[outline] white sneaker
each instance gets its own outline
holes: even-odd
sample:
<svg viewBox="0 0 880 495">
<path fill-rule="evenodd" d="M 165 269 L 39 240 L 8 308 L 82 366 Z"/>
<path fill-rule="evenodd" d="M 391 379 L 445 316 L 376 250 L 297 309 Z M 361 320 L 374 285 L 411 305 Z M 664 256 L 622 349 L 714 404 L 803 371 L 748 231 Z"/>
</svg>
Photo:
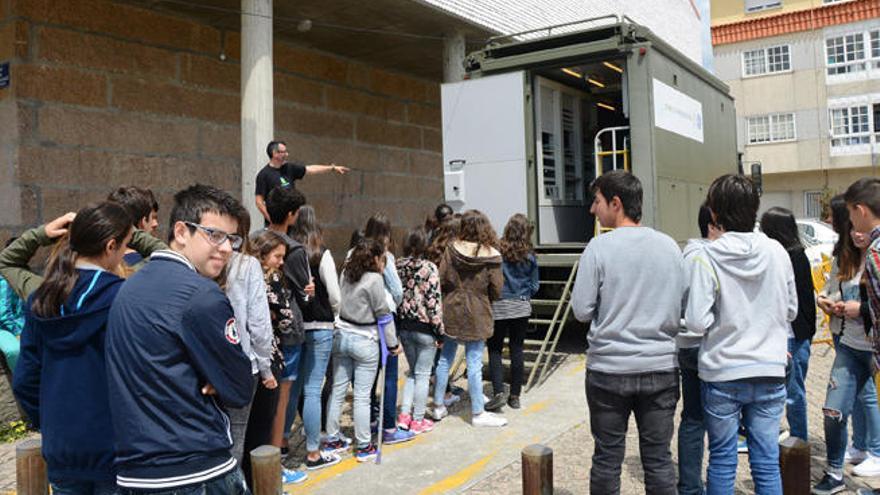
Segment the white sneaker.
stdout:
<svg viewBox="0 0 880 495">
<path fill-rule="evenodd" d="M 880 458 L 869 454 L 867 458 L 853 468 L 853 475 L 861 477 L 871 477 L 880 476 Z"/>
<path fill-rule="evenodd" d="M 448 409 L 444 406 L 435 406 L 432 411 L 432 414 L 435 421 L 439 421 L 448 415 Z"/>
<path fill-rule="evenodd" d="M 493 427 L 499 427 L 507 425 L 508 422 L 506 418 L 496 415 L 490 412 L 485 411 L 482 413 L 472 417 L 472 426 Z"/>
<path fill-rule="evenodd" d="M 844 460 L 846 464 L 852 464 L 856 465 L 859 464 L 868 458 L 868 451 L 859 450 L 854 447 L 850 445 L 846 450 Z"/>
</svg>

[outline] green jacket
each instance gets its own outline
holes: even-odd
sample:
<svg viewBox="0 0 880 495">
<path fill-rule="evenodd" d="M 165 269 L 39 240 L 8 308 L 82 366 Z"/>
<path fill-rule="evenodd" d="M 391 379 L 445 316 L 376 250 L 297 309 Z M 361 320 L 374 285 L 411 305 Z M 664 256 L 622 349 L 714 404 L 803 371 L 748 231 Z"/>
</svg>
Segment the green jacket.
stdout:
<svg viewBox="0 0 880 495">
<path fill-rule="evenodd" d="M 0 251 L 0 276 L 6 279 L 15 292 L 24 300 L 39 287 L 43 280 L 42 276 L 32 272 L 27 264 L 40 247 L 52 245 L 57 240 L 48 238 L 45 232 L 45 226 L 39 226 L 25 232 L 4 250 Z M 130 246 L 146 258 L 155 251 L 168 248 L 164 242 L 140 230 L 136 229 L 133 234 Z M 145 260 L 131 267 L 136 270 L 141 269 Z"/>
</svg>

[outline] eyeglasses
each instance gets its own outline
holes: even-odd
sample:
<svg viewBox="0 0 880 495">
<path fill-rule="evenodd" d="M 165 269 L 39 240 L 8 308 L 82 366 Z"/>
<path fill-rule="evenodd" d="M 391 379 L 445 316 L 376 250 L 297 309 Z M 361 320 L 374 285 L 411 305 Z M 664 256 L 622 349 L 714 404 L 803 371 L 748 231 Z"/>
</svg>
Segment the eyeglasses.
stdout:
<svg viewBox="0 0 880 495">
<path fill-rule="evenodd" d="M 229 234 L 221 230 L 208 227 L 192 222 L 185 221 L 185 224 L 191 227 L 200 229 L 206 233 L 209 241 L 213 246 L 221 246 L 225 241 L 229 240 L 230 243 L 233 250 L 238 250 L 243 243 L 243 239 L 241 236 L 234 234 Z"/>
</svg>

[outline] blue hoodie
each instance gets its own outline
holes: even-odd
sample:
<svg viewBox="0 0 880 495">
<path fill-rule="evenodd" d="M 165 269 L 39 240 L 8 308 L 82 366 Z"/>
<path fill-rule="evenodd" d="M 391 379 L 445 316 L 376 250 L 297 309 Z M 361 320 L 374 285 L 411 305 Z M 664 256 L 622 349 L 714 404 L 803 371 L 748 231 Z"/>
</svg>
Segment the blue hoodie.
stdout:
<svg viewBox="0 0 880 495">
<path fill-rule="evenodd" d="M 25 308 L 25 326 L 21 339 L 21 353 L 13 377 L 14 393 L 27 417 L 42 433 L 42 452 L 47 463 L 49 479 L 54 482 L 62 480 L 89 481 L 111 481 L 115 479 L 114 460 L 114 438 L 109 408 L 107 376 L 105 367 L 104 344 L 108 312 L 123 280 L 112 273 L 95 269 L 77 269 L 78 278 L 58 317 L 42 318 L 32 313 L 33 295 L 29 298 Z"/>
</svg>

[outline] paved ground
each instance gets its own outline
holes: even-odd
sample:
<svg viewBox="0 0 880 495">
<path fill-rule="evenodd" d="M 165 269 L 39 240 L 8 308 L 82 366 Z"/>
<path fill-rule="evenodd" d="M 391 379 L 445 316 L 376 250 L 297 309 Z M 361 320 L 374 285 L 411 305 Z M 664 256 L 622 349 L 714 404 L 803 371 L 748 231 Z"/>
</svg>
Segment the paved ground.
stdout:
<svg viewBox="0 0 880 495">
<path fill-rule="evenodd" d="M 303 493 L 361 494 L 379 489 L 400 495 L 410 494 L 461 493 L 472 495 L 516 494 L 521 492 L 520 450 L 528 444 L 540 442 L 553 447 L 555 494 L 583 494 L 588 492 L 589 460 L 592 450 L 592 441 L 586 421 L 586 407 L 583 389 L 584 360 L 582 355 L 571 355 L 554 373 L 548 383 L 524 396 L 522 410 L 504 412 L 511 425 L 500 429 L 475 429 L 469 425 L 469 405 L 465 403 L 454 408 L 451 416 L 438 425 L 435 431 L 421 436 L 412 442 L 386 447 L 382 465 L 359 464 L 349 457 L 337 466 L 313 473 L 304 485 L 284 487 L 291 495 Z M 814 482 L 821 478 L 825 452 L 821 414 L 826 382 L 834 354 L 828 346 L 814 346 L 808 376 L 809 423 L 812 453 L 812 478 Z M 623 495 L 644 494 L 635 425 L 631 423 L 622 479 Z M 15 489 L 14 444 L 0 445 L 0 495 Z M 749 478 L 747 457 L 742 455 L 736 488 L 738 494 L 754 493 Z M 870 486 L 880 487 L 880 479 L 861 479 L 848 476 L 847 481 L 851 488 Z"/>
</svg>

